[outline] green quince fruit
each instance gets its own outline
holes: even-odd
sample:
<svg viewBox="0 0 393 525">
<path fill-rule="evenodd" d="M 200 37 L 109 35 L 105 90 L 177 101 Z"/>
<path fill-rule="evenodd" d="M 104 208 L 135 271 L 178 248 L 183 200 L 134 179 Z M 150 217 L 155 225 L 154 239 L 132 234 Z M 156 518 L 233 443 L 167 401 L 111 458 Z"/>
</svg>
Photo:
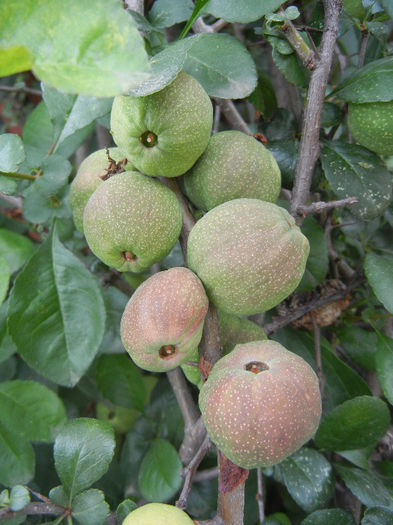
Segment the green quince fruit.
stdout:
<svg viewBox="0 0 393 525">
<path fill-rule="evenodd" d="M 170 252 L 179 237 L 182 225 L 182 218 L 180 206 L 174 193 L 159 181 L 133 171 L 126 171 L 111 177 L 97 188 L 88 201 L 85 208 L 83 223 L 85 236 L 88 244 L 93 253 L 106 264 L 122 272 L 126 271 L 139 272 L 160 261 Z"/>
<path fill-rule="evenodd" d="M 115 97 L 111 115 L 111 125 L 114 141 L 125 153 L 130 162 L 143 173 L 152 176 L 174 177 L 185 173 L 195 162 L 207 146 L 211 134 L 213 114 L 211 100 L 197 80 L 182 71 L 173 82 L 160 91 L 144 97 L 120 96 Z"/>
<path fill-rule="evenodd" d="M 227 201 L 238 198 L 255 198 L 271 202 L 277 202 L 281 187 L 281 179 L 280 170 L 271 152 L 261 143 L 254 138 L 239 131 L 222 131 L 212 136 L 204 152 L 191 169 L 185 174 L 184 183 L 187 195 L 197 208 L 204 210 L 209 210 Z"/>
<path fill-rule="evenodd" d="M 129 514 L 128 515 L 123 522 L 123 525 L 194 525 L 194 521 L 182 510 L 174 506 L 162 503 L 148 503 L 136 509 Z"/>
<path fill-rule="evenodd" d="M 309 251 L 309 244 L 307 239 L 301 232 L 288 212 L 275 204 L 255 199 L 244 199 L 229 201 L 212 209 L 197 222 L 191 231 L 188 240 L 188 267 L 200 277 L 211 301 L 219 308 L 228 313 L 239 315 L 249 315 L 266 311 L 277 305 L 297 287 L 303 275 Z"/>
</svg>

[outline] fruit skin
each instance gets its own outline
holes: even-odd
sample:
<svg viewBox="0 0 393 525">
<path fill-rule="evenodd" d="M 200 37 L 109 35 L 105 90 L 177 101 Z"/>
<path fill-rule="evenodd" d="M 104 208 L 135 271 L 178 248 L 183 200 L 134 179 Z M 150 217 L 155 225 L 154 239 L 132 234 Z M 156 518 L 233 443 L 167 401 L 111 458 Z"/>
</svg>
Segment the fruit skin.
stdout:
<svg viewBox="0 0 393 525">
<path fill-rule="evenodd" d="M 218 320 L 219 332 L 223 353 L 225 355 L 232 351 L 237 344 L 264 340 L 268 338 L 264 331 L 259 325 L 254 322 L 244 318 L 240 318 L 234 315 L 217 310 Z M 195 365 L 186 364 L 180 365 L 187 379 L 192 383 L 201 388 L 203 383 L 200 372 L 198 365 L 199 361 L 198 347 L 197 347 L 188 360 L 195 363 Z"/>
<path fill-rule="evenodd" d="M 114 99 L 111 116 L 111 125 L 114 141 L 125 152 L 128 159 L 142 172 L 151 176 L 175 177 L 184 173 L 191 167 L 203 152 L 209 140 L 212 127 L 213 116 L 212 105 L 209 97 L 197 80 L 182 71 L 172 83 L 160 91 L 144 97 L 118 96 Z M 152 132 L 156 137 L 158 141 L 153 140 L 148 144 L 146 132 Z"/>
<path fill-rule="evenodd" d="M 220 132 L 212 136 L 205 151 L 184 178 L 185 190 L 191 201 L 199 208 L 203 210 L 209 210 L 227 201 L 238 198 L 257 198 L 265 201 L 276 202 L 280 193 L 281 177 L 279 168 L 271 152 L 261 143 L 254 138 L 239 131 L 232 130 Z"/>
<path fill-rule="evenodd" d="M 211 439 L 224 454 L 234 463 L 247 469 L 273 465 L 280 462 L 297 450 L 315 434 L 319 424 L 321 413 L 321 400 L 317 376 L 307 362 L 275 341 L 263 341 L 237 345 L 232 352 L 218 361 L 200 391 L 199 404 L 207 431 Z M 251 363 L 259 363 L 269 367 L 257 373 L 244 368 Z"/>
<path fill-rule="evenodd" d="M 97 419 L 107 421 L 110 423 L 115 431 L 121 434 L 127 433 L 132 427 L 134 423 L 136 418 L 140 413 L 140 412 L 135 409 L 130 409 L 116 405 L 113 405 L 112 409 L 102 402 L 98 402 L 96 408 L 96 413 Z"/>
<path fill-rule="evenodd" d="M 175 194 L 168 188 L 156 180 L 132 171 L 126 171 L 112 177 L 99 186 L 91 196 L 85 208 L 83 221 L 86 240 L 92 252 L 106 264 L 122 272 L 126 271 L 139 272 L 164 258 L 171 250 L 179 237 L 182 224 L 181 209 Z M 124 254 L 131 254 L 137 258 L 132 260 L 132 256 Z"/>
<path fill-rule="evenodd" d="M 189 358 L 201 340 L 204 320 L 208 307 L 208 299 L 199 278 L 187 268 L 179 267 L 156 273 L 141 285 L 137 289 L 128 303 L 122 316 L 120 332 L 123 344 L 133 360 L 140 368 L 155 372 L 163 372 L 173 369 Z M 162 349 L 167 346 L 176 352 L 171 356 L 162 355 Z"/>
<path fill-rule="evenodd" d="M 104 182 L 101 177 L 106 175 L 106 170 L 110 165 L 106 149 L 101 149 L 87 156 L 80 165 L 76 175 L 70 186 L 69 202 L 73 215 L 74 222 L 77 230 L 83 233 L 83 212 L 88 200 L 97 187 Z M 115 162 L 120 162 L 126 157 L 118 147 L 109 149 L 109 155 Z M 132 166 L 128 162 L 125 169 L 131 170 Z"/>
<path fill-rule="evenodd" d="M 348 107 L 348 126 L 356 142 L 370 150 L 382 155 L 393 155 L 393 100 L 388 102 L 374 102 L 358 104 L 350 103 Z"/>
<path fill-rule="evenodd" d="M 255 199 L 236 199 L 225 203 L 211 210 L 197 222 L 190 233 L 188 241 L 188 265 L 199 277 L 203 283 L 211 301 L 225 312 L 240 315 L 249 315 L 263 312 L 277 305 L 293 291 L 299 283 L 304 272 L 309 250 L 309 243 L 286 210 L 274 204 Z"/>
<path fill-rule="evenodd" d="M 123 522 L 123 525 L 194 525 L 194 521 L 182 510 L 174 506 L 161 503 L 148 503 L 136 509 L 129 514 L 128 515 Z"/>
</svg>

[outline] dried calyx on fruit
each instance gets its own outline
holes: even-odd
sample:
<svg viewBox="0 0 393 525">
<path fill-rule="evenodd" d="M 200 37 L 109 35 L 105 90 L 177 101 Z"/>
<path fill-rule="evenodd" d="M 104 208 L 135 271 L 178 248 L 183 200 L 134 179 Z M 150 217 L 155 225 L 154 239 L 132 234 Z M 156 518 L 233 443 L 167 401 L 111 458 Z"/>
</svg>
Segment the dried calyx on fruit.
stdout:
<svg viewBox="0 0 393 525">
<path fill-rule="evenodd" d="M 247 469 L 273 465 L 280 462 L 298 449 L 312 437 L 318 428 L 321 412 L 321 400 L 317 376 L 307 362 L 278 343 L 267 340 L 237 345 L 232 352 L 218 361 L 214 366 L 200 391 L 199 404 L 207 431 L 211 439 L 217 446 L 233 463 Z"/>
</svg>

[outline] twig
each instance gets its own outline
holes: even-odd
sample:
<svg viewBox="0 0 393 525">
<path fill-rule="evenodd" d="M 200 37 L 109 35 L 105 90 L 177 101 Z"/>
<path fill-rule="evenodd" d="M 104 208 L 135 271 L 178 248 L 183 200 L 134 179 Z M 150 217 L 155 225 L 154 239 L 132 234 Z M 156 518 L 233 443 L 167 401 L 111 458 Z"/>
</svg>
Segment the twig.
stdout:
<svg viewBox="0 0 393 525">
<path fill-rule="evenodd" d="M 214 479 L 218 477 L 219 475 L 219 468 L 217 467 L 213 467 L 211 468 L 202 470 L 195 473 L 194 478 L 194 482 L 199 482 Z"/>
<path fill-rule="evenodd" d="M 186 509 L 188 496 L 191 489 L 194 474 L 196 470 L 211 446 L 212 445 L 209 436 L 208 438 L 207 434 L 205 438 L 194 457 L 183 471 L 184 477 L 185 478 L 183 488 L 179 497 L 176 503 L 176 506 L 184 510 Z"/>
<path fill-rule="evenodd" d="M 232 128 L 233 129 L 241 131 L 249 135 L 253 135 L 253 133 L 247 124 L 241 116 L 232 100 L 227 99 L 215 98 L 215 102 L 221 107 L 222 114 L 226 117 Z"/>
<path fill-rule="evenodd" d="M 0 509 L 0 520 L 16 517 L 30 515 L 51 515 L 60 516 L 66 513 L 68 511 L 63 507 L 58 506 L 52 503 L 44 502 L 32 502 L 27 504 L 24 508 L 18 511 L 12 511 L 8 508 Z"/>
<path fill-rule="evenodd" d="M 205 23 L 202 17 L 199 17 L 194 23 L 192 27 L 193 31 L 196 33 L 201 33 L 199 32 L 208 33 L 213 33 L 218 32 L 224 27 L 228 24 L 227 23 L 226 21 L 222 19 L 217 20 L 217 21 L 210 25 Z"/>
<path fill-rule="evenodd" d="M 180 237 L 180 242 L 185 261 L 187 261 L 187 244 L 188 236 L 196 221 L 192 215 L 189 208 L 188 203 L 185 197 L 181 191 L 176 180 L 170 178 L 160 177 L 160 180 L 174 192 L 178 199 L 181 208 L 183 223 L 181 232 Z"/>
<path fill-rule="evenodd" d="M 0 193 L 0 198 L 4 200 L 13 208 L 21 208 L 23 203 L 23 202 L 22 198 L 13 196 L 7 195 L 1 192 Z"/>
<path fill-rule="evenodd" d="M 199 412 L 192 397 L 181 369 L 178 367 L 173 370 L 167 372 L 167 376 L 179 405 L 183 418 L 185 426 L 185 433 L 189 432 L 195 425 L 199 418 Z"/>
<path fill-rule="evenodd" d="M 294 25 L 290 20 L 286 20 L 284 24 L 280 28 L 283 33 L 290 44 L 306 68 L 307 68 L 311 71 L 316 68 L 316 59 L 315 54 L 308 46 L 299 33 Z"/>
<path fill-rule="evenodd" d="M 203 422 L 202 417 L 200 417 L 194 427 L 184 435 L 184 439 L 179 449 L 180 458 L 183 464 L 186 465 L 191 461 L 206 436 L 206 430 Z"/>
<path fill-rule="evenodd" d="M 214 113 L 214 117 L 212 133 L 214 134 L 218 132 L 219 130 L 220 121 L 221 117 L 221 107 L 219 104 L 215 104 Z"/>
<path fill-rule="evenodd" d="M 368 42 L 370 34 L 368 30 L 369 29 L 363 29 L 361 32 L 361 41 L 359 55 L 358 63 L 357 67 L 358 69 L 362 68 L 364 64 L 367 47 Z"/>
<path fill-rule="evenodd" d="M 304 215 L 315 213 L 321 213 L 335 208 L 342 207 L 354 204 L 358 202 L 357 197 L 349 197 L 344 199 L 326 202 L 322 201 L 315 202 L 308 206 L 298 206 L 298 212 Z"/>
<path fill-rule="evenodd" d="M 0 175 L 3 176 L 20 179 L 26 180 L 30 180 L 32 181 L 36 180 L 37 176 L 29 174 L 14 172 L 6 172 L 0 171 Z"/>
<path fill-rule="evenodd" d="M 327 297 L 315 299 L 306 304 L 299 307 L 294 311 L 285 316 L 275 318 L 269 323 L 263 327 L 267 335 L 270 336 L 278 330 L 297 320 L 307 313 L 319 307 L 345 298 L 347 294 L 361 283 L 361 279 L 357 279 L 350 283 L 344 290 Z"/>
<path fill-rule="evenodd" d="M 259 520 L 261 524 L 264 522 L 265 516 L 264 496 L 263 487 L 263 476 L 262 469 L 258 467 L 257 472 L 257 482 L 258 486 L 256 498 L 257 499 L 259 514 Z"/>
<path fill-rule="evenodd" d="M 17 93 L 19 92 L 33 95 L 42 97 L 42 92 L 39 90 L 34 89 L 23 86 L 18 87 L 16 86 L 6 86 L 0 85 L 0 91 L 13 93 Z"/>
<path fill-rule="evenodd" d="M 302 134 L 296 171 L 295 182 L 292 195 L 291 212 L 300 226 L 304 218 L 299 209 L 306 205 L 310 189 L 311 181 L 315 165 L 320 153 L 319 138 L 321 116 L 325 93 L 332 62 L 333 54 L 338 31 L 339 17 L 342 5 L 342 0 L 324 0 L 325 12 L 325 25 L 320 48 L 320 58 L 311 76 L 304 112 Z"/>
</svg>

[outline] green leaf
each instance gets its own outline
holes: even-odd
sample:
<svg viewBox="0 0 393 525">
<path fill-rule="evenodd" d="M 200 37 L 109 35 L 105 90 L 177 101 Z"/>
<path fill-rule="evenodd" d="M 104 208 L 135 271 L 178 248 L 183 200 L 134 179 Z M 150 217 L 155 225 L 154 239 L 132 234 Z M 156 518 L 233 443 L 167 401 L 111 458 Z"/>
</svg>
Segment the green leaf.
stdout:
<svg viewBox="0 0 393 525">
<path fill-rule="evenodd" d="M 137 504 L 131 499 L 129 498 L 124 500 L 117 506 L 116 513 L 117 521 L 122 524 L 124 520 L 128 514 L 137 508 Z"/>
<path fill-rule="evenodd" d="M 30 494 L 28 490 L 24 486 L 20 485 L 15 485 L 17 486 L 12 487 L 10 494 L 10 509 L 13 511 L 18 511 L 24 508 L 30 501 Z"/>
<path fill-rule="evenodd" d="M 22 267 L 25 262 L 31 257 L 35 250 L 34 244 L 26 237 L 6 229 L 0 229 L 0 257 L 6 259 L 12 274 Z"/>
<path fill-rule="evenodd" d="M 109 506 L 105 499 L 105 495 L 101 490 L 95 489 L 89 489 L 75 496 L 72 503 L 72 516 L 82 525 L 103 525 L 109 513 Z"/>
<path fill-rule="evenodd" d="M 266 146 L 273 154 L 280 168 L 282 180 L 282 187 L 292 190 L 298 155 L 298 142 L 293 139 L 282 140 L 273 140 L 268 142 Z"/>
<path fill-rule="evenodd" d="M 305 87 L 308 85 L 310 73 L 303 65 L 298 57 L 294 53 L 288 54 L 282 54 L 277 46 L 281 46 L 279 41 L 272 51 L 272 56 L 274 63 L 279 70 L 288 82 L 301 87 Z M 280 40 L 279 38 L 274 40 Z"/>
<path fill-rule="evenodd" d="M 346 325 L 339 326 L 336 332 L 339 344 L 341 345 L 345 353 L 358 365 L 367 370 L 375 370 L 376 362 L 375 360 L 377 351 L 377 334 L 355 326 Z"/>
<path fill-rule="evenodd" d="M 9 430 L 0 421 L 0 483 L 6 486 L 10 486 L 27 483 L 32 479 L 34 475 L 35 463 L 34 452 L 32 447 L 28 441 L 17 433 Z"/>
<path fill-rule="evenodd" d="M 124 476 L 126 484 L 135 484 L 137 479 L 138 472 L 142 461 L 145 454 L 148 450 L 151 442 L 156 436 L 155 430 L 152 421 L 143 416 L 141 416 L 136 420 L 134 425 L 127 435 L 121 451 L 120 463 L 122 472 Z"/>
<path fill-rule="evenodd" d="M 378 340 L 376 358 L 375 356 L 376 364 L 376 369 L 379 381 L 385 396 L 391 405 L 393 405 L 393 339 L 381 333 L 378 333 Z"/>
<path fill-rule="evenodd" d="M 69 137 L 90 124 L 99 118 L 109 113 L 113 102 L 112 98 L 98 98 L 81 95 L 76 96 L 62 93 L 50 86 L 44 84 L 42 89 L 43 93 L 43 98 L 54 126 L 54 139 L 56 145 L 53 151 L 56 152 L 61 144 Z"/>
<path fill-rule="evenodd" d="M 5 176 L 0 176 L 0 192 L 9 195 L 16 193 L 18 186 L 17 182 L 14 179 L 8 178 Z"/>
<path fill-rule="evenodd" d="M 33 63 L 31 55 L 27 49 L 23 46 L 13 46 L 12 48 L 6 49 L 0 49 L 0 76 L 7 76 L 12 75 L 21 71 L 26 71 L 32 68 Z"/>
<path fill-rule="evenodd" d="M 391 175 L 380 158 L 374 153 L 361 146 L 334 141 L 323 145 L 321 159 L 323 169 L 331 187 L 339 198 L 356 197 L 359 201 L 348 208 L 358 218 L 364 220 L 370 220 L 381 215 L 386 209 L 391 201 L 393 184 Z"/>
<path fill-rule="evenodd" d="M 162 439 L 156 439 L 152 444 L 148 451 L 143 458 L 139 472 L 138 481 L 140 490 L 144 498 L 149 501 L 159 502 L 163 502 L 174 496 L 181 486 L 182 482 L 182 478 L 180 474 L 182 466 L 180 459 L 176 450 L 169 441 Z"/>
<path fill-rule="evenodd" d="M 7 261 L 5 258 L 0 256 L 0 305 L 3 303 L 6 297 L 8 292 L 10 279 L 11 275 L 10 269 Z"/>
<path fill-rule="evenodd" d="M 264 116 L 264 120 L 270 120 L 274 114 L 277 108 L 277 101 L 273 86 L 271 82 L 270 78 L 265 72 L 260 69 L 257 69 L 258 79 L 258 84 L 253 92 L 249 95 L 249 99 L 257 110 L 260 113 Z"/>
<path fill-rule="evenodd" d="M 256 67 L 250 54 L 244 46 L 235 38 L 227 34 L 209 34 L 205 33 L 200 36 L 188 51 L 183 70 L 197 79 L 211 97 L 218 97 L 228 99 L 234 99 L 243 98 L 251 94 L 257 83 Z"/>
<path fill-rule="evenodd" d="M 302 233 L 308 238 L 310 245 L 310 253 L 307 260 L 305 272 L 297 289 L 298 292 L 303 292 L 311 290 L 323 282 L 328 271 L 329 260 L 328 257 L 328 250 L 326 236 L 323 229 L 317 221 L 310 215 L 306 217 L 306 218 L 302 226 Z"/>
<path fill-rule="evenodd" d="M 393 5 L 391 1 L 392 0 L 379 0 L 379 2 L 382 6 L 388 15 L 392 18 L 393 18 Z"/>
<path fill-rule="evenodd" d="M 106 313 L 106 324 L 104 336 L 101 345 L 100 349 L 102 352 L 107 354 L 112 353 L 124 353 L 124 346 L 122 345 L 119 328 L 122 315 L 129 298 L 129 297 L 113 286 L 110 286 L 102 290 Z"/>
<path fill-rule="evenodd" d="M 365 17 L 366 13 L 363 5 L 362 0 L 343 0 L 343 8 L 351 17 L 356 18 L 361 21 L 363 21 Z"/>
<path fill-rule="evenodd" d="M 143 408 L 146 395 L 145 386 L 140 372 L 127 355 L 101 355 L 96 363 L 95 378 L 99 389 L 105 398 L 117 405 L 127 408 L 133 408 L 139 410 Z"/>
<path fill-rule="evenodd" d="M 279 8 L 282 3 L 282 0 L 265 0 L 262 2 L 259 0 L 244 0 L 240 2 L 236 0 L 210 0 L 207 4 L 203 11 L 211 14 L 218 18 L 222 18 L 229 22 L 247 23 L 258 20 L 263 16 L 274 11 Z"/>
<path fill-rule="evenodd" d="M 55 504 L 60 506 L 64 506 L 64 507 L 68 506 L 68 502 L 67 495 L 65 494 L 63 486 L 56 486 L 50 490 L 49 495 L 50 500 Z"/>
<path fill-rule="evenodd" d="M 378 255 L 374 253 L 370 253 L 366 255 L 365 264 L 365 274 L 370 285 L 378 299 L 390 313 L 393 313 L 393 298 L 391 292 L 393 288 L 393 255 Z"/>
<path fill-rule="evenodd" d="M 338 406 L 323 419 L 315 438 L 316 443 L 319 448 L 337 451 L 363 448 L 369 446 L 375 445 L 378 439 L 384 435 L 389 427 L 390 419 L 389 411 L 386 404 L 379 398 L 368 396 L 360 396 L 345 402 Z"/>
<path fill-rule="evenodd" d="M 380 506 L 376 506 L 365 510 L 364 516 L 361 522 L 361 525 L 391 525 L 393 522 L 393 510 L 389 508 Z"/>
<path fill-rule="evenodd" d="M 337 464 L 335 467 L 345 484 L 354 495 L 366 506 L 371 507 L 378 505 L 389 506 L 392 502 L 389 492 L 379 477 L 372 473 L 355 467 L 346 467 Z"/>
<path fill-rule="evenodd" d="M 100 345 L 105 325 L 105 311 L 103 301 L 97 281 L 79 260 L 60 243 L 55 228 L 49 237 L 27 264 L 22 272 L 17 276 L 9 301 L 9 332 L 21 356 L 29 366 L 54 382 L 67 386 L 75 385 L 90 365 Z"/>
<path fill-rule="evenodd" d="M 5 425 L 27 439 L 37 441 L 52 441 L 60 426 L 65 422 L 66 416 L 64 406 L 59 397 L 51 390 L 47 387 L 35 381 L 27 381 L 16 380 L 0 383 L 0 402 L 1 408 L 0 417 L 0 421 Z"/>
<path fill-rule="evenodd" d="M 189 19 L 193 13 L 194 5 L 192 0 L 184 0 L 180 2 L 177 0 L 156 0 L 148 13 L 148 18 L 152 25 L 161 28 L 170 27 L 177 23 L 183 22 Z"/>
<path fill-rule="evenodd" d="M 335 509 L 328 509 L 318 510 L 314 512 L 305 518 L 301 523 L 301 525 L 356 525 L 352 515 L 348 512 L 342 509 L 337 508 Z"/>
<path fill-rule="evenodd" d="M 0 364 L 7 360 L 11 355 L 15 353 L 16 349 L 11 340 L 8 334 L 7 327 L 7 306 L 8 308 L 7 301 L 0 306 Z M 5 365 L 1 365 L 0 369 L 4 366 Z"/>
<path fill-rule="evenodd" d="M 94 419 L 81 418 L 70 420 L 62 429 L 55 441 L 54 450 L 55 468 L 61 480 L 66 494 L 71 502 L 77 494 L 89 487 L 96 481 L 101 478 L 108 468 L 113 456 L 115 444 L 113 429 L 108 423 Z"/>
<path fill-rule="evenodd" d="M 23 143 L 19 136 L 11 133 L 7 133 L 0 135 L 0 171 L 7 172 L 13 172 L 17 171 L 18 167 L 25 159 L 25 155 Z"/>
<path fill-rule="evenodd" d="M 34 0 L 1 0 L 0 5 L 2 11 L 0 48 L 12 49 L 16 46 L 24 46 L 33 56 L 33 69 L 37 77 L 45 82 L 68 92 L 104 97 L 114 96 L 127 90 L 135 81 L 147 76 L 149 69 L 142 36 L 138 32 L 133 20 L 116 0 L 91 0 L 82 3 L 77 0 L 70 0 L 65 3 L 60 0 L 49 0 L 38 3 Z M 18 71 L 23 71 L 26 66 L 25 60 Z"/>
<path fill-rule="evenodd" d="M 343 82 L 333 93 L 341 99 L 353 103 L 362 103 L 378 101 L 388 101 L 393 100 L 393 56 L 389 56 L 384 58 L 370 62 L 365 66 L 357 71 L 350 77 Z"/>
<path fill-rule="evenodd" d="M 190 18 L 187 23 L 180 36 L 179 35 L 179 40 L 183 39 L 188 33 L 194 23 L 199 16 L 202 11 L 203 7 L 205 6 L 208 1 L 209 0 L 195 0 L 195 5 L 192 13 Z"/>
<path fill-rule="evenodd" d="M 276 468 L 278 469 L 280 478 L 282 477 L 284 483 L 291 496 L 302 509 L 309 512 L 325 506 L 331 498 L 334 488 L 334 484 L 331 465 L 323 455 L 312 449 L 302 448 L 291 456 L 280 463 Z"/>
</svg>

